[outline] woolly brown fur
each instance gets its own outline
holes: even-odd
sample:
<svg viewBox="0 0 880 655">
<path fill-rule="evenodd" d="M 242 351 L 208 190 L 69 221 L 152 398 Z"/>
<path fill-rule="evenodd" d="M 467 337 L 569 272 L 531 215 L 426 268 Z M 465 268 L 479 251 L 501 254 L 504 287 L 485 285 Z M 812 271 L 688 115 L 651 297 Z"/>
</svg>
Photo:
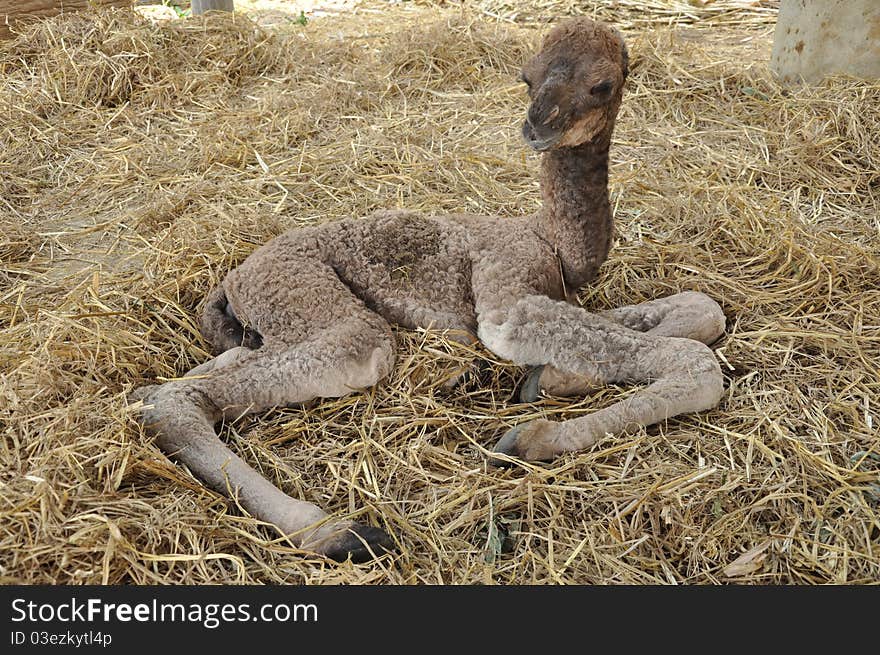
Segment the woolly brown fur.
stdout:
<svg viewBox="0 0 880 655">
<path fill-rule="evenodd" d="M 498 441 L 499 465 L 511 457 L 542 461 L 590 446 L 607 433 L 616 434 L 716 405 L 722 393 L 720 368 L 707 346 L 723 332 L 725 319 L 718 305 L 703 294 L 687 293 L 601 315 L 590 314 L 574 303 L 574 292 L 594 278 L 608 254 L 612 236 L 612 219 L 607 189 L 609 148 L 629 63 L 625 45 L 615 29 L 583 17 L 562 22 L 548 34 L 541 50 L 522 70 L 532 100 L 522 132 L 527 143 L 544 154 L 542 169 L 543 208 L 534 216 L 511 218 L 459 214 L 432 216 L 400 209 L 290 230 L 256 250 L 211 293 L 202 318 L 203 334 L 219 354 L 181 379 L 138 390 L 136 397 L 144 401 L 143 420 L 164 451 L 178 458 L 211 487 L 234 497 L 247 511 L 277 526 L 300 547 L 335 558 L 364 557 L 391 549 L 392 539 L 380 530 L 330 518 L 314 503 L 289 497 L 233 453 L 218 438 L 212 427 L 218 420 L 350 393 L 374 385 L 394 370 L 396 346 L 392 327 L 446 329 L 465 341 L 476 338 L 497 355 L 519 364 L 539 367 L 537 389 L 581 395 L 602 384 L 649 381 L 648 388 L 591 415 L 559 423 L 538 420 L 513 428 Z"/>
</svg>

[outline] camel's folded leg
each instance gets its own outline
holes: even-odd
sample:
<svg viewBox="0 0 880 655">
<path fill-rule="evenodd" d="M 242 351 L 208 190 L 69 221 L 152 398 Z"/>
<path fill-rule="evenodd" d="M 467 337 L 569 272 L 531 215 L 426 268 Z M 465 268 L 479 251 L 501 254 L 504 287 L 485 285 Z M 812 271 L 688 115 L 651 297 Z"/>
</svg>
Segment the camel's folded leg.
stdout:
<svg viewBox="0 0 880 655">
<path fill-rule="evenodd" d="M 193 370 L 183 378 L 160 385 L 137 390 L 135 397 L 144 401 L 141 419 L 162 450 L 182 462 L 209 487 L 234 499 L 252 515 L 275 525 L 296 544 L 302 548 L 340 560 L 350 557 L 358 562 L 393 549 L 392 541 L 382 530 L 348 521 L 332 520 L 315 504 L 288 496 L 236 455 L 219 438 L 212 427 L 218 420 L 276 406 L 305 402 L 316 397 L 339 397 L 357 389 L 370 386 L 387 374 L 393 365 L 394 347 L 391 335 L 381 335 L 374 339 L 366 332 L 360 338 L 355 353 L 352 348 L 341 349 L 330 340 L 283 347 L 267 345 L 258 350 L 234 349 Z"/>
<path fill-rule="evenodd" d="M 496 444 L 496 451 L 531 460 L 548 460 L 564 452 L 587 448 L 607 433 L 616 434 L 662 421 L 675 415 L 709 409 L 717 405 L 723 392 L 722 375 L 714 354 L 706 345 L 697 340 L 659 336 L 637 332 L 577 307 L 542 296 L 525 296 L 511 306 L 487 311 L 481 316 L 479 333 L 482 340 L 494 352 L 519 364 L 532 365 L 548 363 L 557 369 L 575 374 L 602 384 L 625 382 L 650 384 L 622 401 L 584 417 L 559 423 L 538 420 L 513 428 Z"/>
<path fill-rule="evenodd" d="M 724 314 L 717 302 L 700 292 L 683 292 L 671 296 L 601 312 L 598 315 L 630 329 L 656 336 L 678 337 L 696 340 L 708 345 L 713 343 L 723 334 L 726 321 Z M 561 370 L 549 364 L 536 367 L 529 372 L 520 389 L 520 401 L 525 402 L 535 402 L 543 392 L 549 395 L 573 397 L 586 395 L 603 386 L 603 382 L 586 375 Z"/>
<path fill-rule="evenodd" d="M 658 336 L 687 338 L 710 345 L 720 338 L 725 328 L 726 318 L 719 304 L 707 295 L 699 292 L 687 291 L 654 300 L 601 312 L 600 315 L 630 329 Z"/>
</svg>

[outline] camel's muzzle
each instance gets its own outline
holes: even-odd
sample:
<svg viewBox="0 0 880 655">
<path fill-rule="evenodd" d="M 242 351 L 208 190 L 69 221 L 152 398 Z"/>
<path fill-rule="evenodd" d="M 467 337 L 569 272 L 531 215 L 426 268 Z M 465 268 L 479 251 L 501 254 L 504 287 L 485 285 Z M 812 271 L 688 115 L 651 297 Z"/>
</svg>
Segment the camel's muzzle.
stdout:
<svg viewBox="0 0 880 655">
<path fill-rule="evenodd" d="M 543 152 L 553 147 L 560 140 L 562 133 L 552 133 L 545 135 L 538 135 L 537 130 L 527 118 L 522 127 L 522 134 L 525 141 L 530 147 L 539 152 Z"/>
</svg>

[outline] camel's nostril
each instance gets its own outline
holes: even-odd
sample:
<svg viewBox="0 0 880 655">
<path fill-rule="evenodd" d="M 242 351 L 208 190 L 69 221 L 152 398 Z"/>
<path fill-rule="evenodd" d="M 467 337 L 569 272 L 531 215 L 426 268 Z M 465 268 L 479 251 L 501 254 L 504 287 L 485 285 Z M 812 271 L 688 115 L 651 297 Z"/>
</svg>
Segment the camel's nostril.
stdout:
<svg viewBox="0 0 880 655">
<path fill-rule="evenodd" d="M 550 112 L 547 117 L 542 123 L 543 127 L 547 125 L 554 119 L 559 115 L 560 109 L 556 104 Z"/>
</svg>

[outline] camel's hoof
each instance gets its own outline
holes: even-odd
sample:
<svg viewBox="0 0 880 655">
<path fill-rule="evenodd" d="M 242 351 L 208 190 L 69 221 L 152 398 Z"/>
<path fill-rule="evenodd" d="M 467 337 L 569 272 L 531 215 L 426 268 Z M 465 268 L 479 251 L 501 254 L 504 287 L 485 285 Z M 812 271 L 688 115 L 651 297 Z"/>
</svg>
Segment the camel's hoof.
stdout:
<svg viewBox="0 0 880 655">
<path fill-rule="evenodd" d="M 529 423 L 523 423 L 508 430 L 496 444 L 492 451 L 514 457 L 519 457 L 519 451 L 517 447 L 517 440 L 522 430 Z M 489 458 L 489 465 L 500 468 L 513 466 L 513 462 L 504 459 L 494 458 Z"/>
<path fill-rule="evenodd" d="M 324 554 L 329 558 L 339 562 L 343 562 L 350 558 L 355 563 L 362 563 L 378 558 L 384 554 L 397 552 L 395 543 L 385 531 L 376 527 L 359 524 L 355 524 L 336 540 L 336 541 Z"/>
<path fill-rule="evenodd" d="M 526 377 L 520 389 L 519 396 L 520 402 L 527 403 L 533 403 L 539 400 L 541 391 L 540 384 L 541 375 L 544 369 L 544 365 L 532 368 Z"/>
<path fill-rule="evenodd" d="M 494 452 L 531 462 L 547 462 L 551 461 L 562 452 L 558 440 L 558 423 L 539 418 L 522 423 L 507 431 L 495 445 Z M 489 463 L 494 466 L 499 467 L 509 466 L 513 463 L 499 458 L 490 458 Z"/>
</svg>

